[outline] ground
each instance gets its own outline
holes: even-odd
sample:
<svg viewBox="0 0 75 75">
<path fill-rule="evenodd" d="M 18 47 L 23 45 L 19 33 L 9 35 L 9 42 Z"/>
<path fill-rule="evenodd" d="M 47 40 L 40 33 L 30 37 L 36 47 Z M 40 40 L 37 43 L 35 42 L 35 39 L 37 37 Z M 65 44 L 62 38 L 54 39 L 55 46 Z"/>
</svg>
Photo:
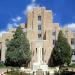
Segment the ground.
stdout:
<svg viewBox="0 0 75 75">
<path fill-rule="evenodd" d="M 1 68 L 0 71 L 0 75 L 6 72 L 8 71 L 6 70 L 10 71 L 10 68 Z"/>
</svg>

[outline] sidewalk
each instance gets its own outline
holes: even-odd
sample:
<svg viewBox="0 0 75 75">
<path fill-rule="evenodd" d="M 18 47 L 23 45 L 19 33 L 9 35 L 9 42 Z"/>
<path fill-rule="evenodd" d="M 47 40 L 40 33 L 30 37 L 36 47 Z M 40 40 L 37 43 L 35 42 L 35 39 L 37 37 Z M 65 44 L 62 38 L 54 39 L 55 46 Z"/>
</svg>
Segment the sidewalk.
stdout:
<svg viewBox="0 0 75 75">
<path fill-rule="evenodd" d="M 4 73 L 8 71 L 6 70 L 10 71 L 10 69 L 6 68 L 1 68 L 0 71 L 0 75 L 4 74 Z"/>
</svg>

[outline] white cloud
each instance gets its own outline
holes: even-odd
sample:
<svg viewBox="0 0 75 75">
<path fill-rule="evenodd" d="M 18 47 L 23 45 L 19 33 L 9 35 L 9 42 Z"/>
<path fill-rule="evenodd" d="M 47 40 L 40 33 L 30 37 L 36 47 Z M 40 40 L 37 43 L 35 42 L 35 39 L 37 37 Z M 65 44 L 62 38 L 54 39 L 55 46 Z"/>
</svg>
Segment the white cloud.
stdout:
<svg viewBox="0 0 75 75">
<path fill-rule="evenodd" d="M 23 18 L 20 16 L 15 17 L 17 18 L 12 18 L 13 23 L 14 22 L 17 22 L 21 20 Z"/>
<path fill-rule="evenodd" d="M 17 16 L 17 17 L 10 19 L 13 21 L 10 21 L 7 25 L 9 30 L 10 29 L 14 27 L 18 27 L 19 24 L 17 23 L 20 23 L 22 18 L 21 16 Z"/>
<path fill-rule="evenodd" d="M 15 27 L 16 27 L 20 26 L 16 23 L 13 23 L 14 28 Z"/>
<path fill-rule="evenodd" d="M 14 22 L 18 21 L 14 18 L 12 18 L 12 21 Z"/>
<path fill-rule="evenodd" d="M 36 7 L 40 6 L 34 3 L 33 3 L 27 6 L 25 11 L 24 12 L 25 15 L 35 7 Z"/>
<path fill-rule="evenodd" d="M 37 0 L 32 0 L 32 4 L 33 3 Z"/>
<path fill-rule="evenodd" d="M 0 37 L 2 37 L 2 34 L 7 32 L 5 31 L 1 31 L 0 33 Z"/>
<path fill-rule="evenodd" d="M 18 24 L 14 22 L 15 23 L 8 23 L 7 26 L 8 24 L 8 29 L 10 29 L 14 27 L 18 27 L 20 25 Z"/>
<path fill-rule="evenodd" d="M 13 24 L 9 23 L 7 25 L 8 29 L 9 29 L 13 28 Z"/>
<path fill-rule="evenodd" d="M 35 7 L 36 7 L 40 6 L 34 2 L 37 0 L 32 0 L 32 3 L 27 6 L 24 12 L 25 15 Z"/>
<path fill-rule="evenodd" d="M 20 21 L 22 18 L 23 17 L 17 16 L 16 19 L 18 21 Z"/>
<path fill-rule="evenodd" d="M 73 24 L 67 24 L 65 27 L 74 31 L 75 31 L 75 23 L 71 23 Z"/>
<path fill-rule="evenodd" d="M 35 4 L 31 4 L 29 5 L 28 5 L 25 11 L 25 14 L 32 10 L 36 5 Z"/>
</svg>

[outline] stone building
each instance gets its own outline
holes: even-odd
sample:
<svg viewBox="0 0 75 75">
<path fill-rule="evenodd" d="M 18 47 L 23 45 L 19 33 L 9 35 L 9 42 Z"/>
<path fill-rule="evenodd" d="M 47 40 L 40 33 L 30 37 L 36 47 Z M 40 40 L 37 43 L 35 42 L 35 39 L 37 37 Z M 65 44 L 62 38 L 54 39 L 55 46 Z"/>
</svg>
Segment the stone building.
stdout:
<svg viewBox="0 0 75 75">
<path fill-rule="evenodd" d="M 51 55 L 52 50 L 55 44 L 55 42 L 57 39 L 59 31 L 62 30 L 66 38 L 68 38 L 68 41 L 73 50 L 72 62 L 74 63 L 75 61 L 75 55 L 74 57 L 75 53 L 75 47 L 74 49 L 75 45 L 75 33 L 70 30 L 66 27 L 65 28 L 61 28 L 59 25 L 59 23 L 53 23 L 53 18 L 52 11 L 50 10 L 46 10 L 46 8 L 44 7 L 36 7 L 34 8 L 30 11 L 28 12 L 27 17 L 27 24 L 21 24 L 21 29 L 22 27 L 23 31 L 27 33 L 27 37 L 29 41 L 31 50 L 32 52 L 32 56 L 31 65 L 36 62 L 43 64 L 41 63 L 43 63 L 47 64 Z M 6 44 L 9 39 L 10 41 L 13 37 L 13 35 L 16 30 L 16 28 L 11 28 L 13 29 L 9 29 L 8 32 L 4 33 L 2 36 L 1 38 L 0 36 L 0 49 L 1 61 L 5 61 L 5 60 Z"/>
</svg>

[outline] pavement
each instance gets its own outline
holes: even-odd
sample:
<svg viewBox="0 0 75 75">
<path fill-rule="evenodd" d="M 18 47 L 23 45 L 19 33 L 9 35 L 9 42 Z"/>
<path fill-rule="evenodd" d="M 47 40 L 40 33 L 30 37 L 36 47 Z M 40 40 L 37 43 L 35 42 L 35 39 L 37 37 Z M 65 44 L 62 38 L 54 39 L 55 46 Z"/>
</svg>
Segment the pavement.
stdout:
<svg viewBox="0 0 75 75">
<path fill-rule="evenodd" d="M 10 71 L 10 69 L 6 68 L 1 68 L 0 71 L 0 75 L 2 75 L 6 72 L 8 71 L 6 70 Z"/>
</svg>

